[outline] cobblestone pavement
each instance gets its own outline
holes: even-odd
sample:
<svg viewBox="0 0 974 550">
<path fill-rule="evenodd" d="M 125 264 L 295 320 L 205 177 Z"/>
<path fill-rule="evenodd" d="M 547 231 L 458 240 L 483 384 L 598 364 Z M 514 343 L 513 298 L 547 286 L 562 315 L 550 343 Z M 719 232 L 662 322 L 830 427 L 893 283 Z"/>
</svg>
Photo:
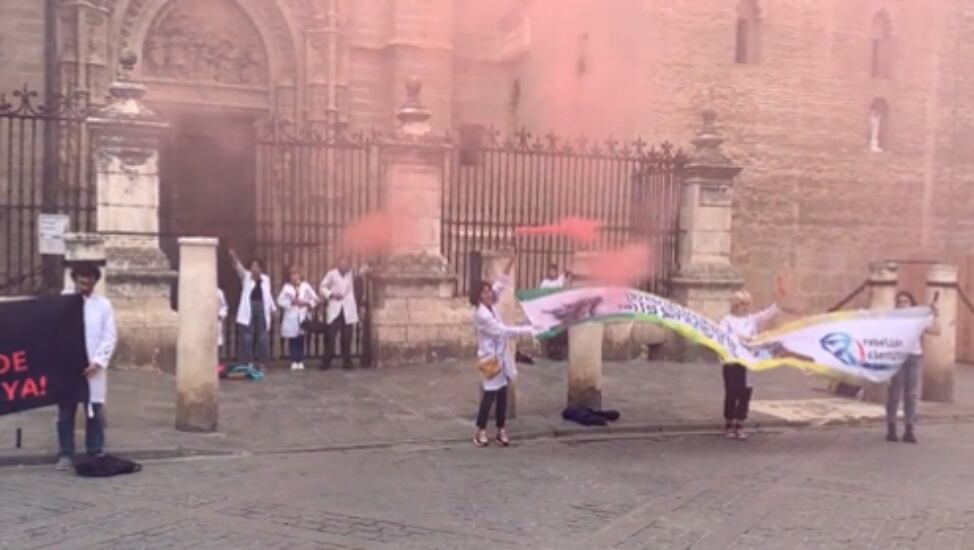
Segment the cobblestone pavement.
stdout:
<svg viewBox="0 0 974 550">
<path fill-rule="evenodd" d="M 291 452 L 147 462 L 139 475 L 100 480 L 83 479 L 42 466 L 0 468 L 0 496 L 4 517 L 0 527 L 0 548 L 326 548 L 616 548 L 620 549 L 869 548 L 974 548 L 974 477 L 969 458 L 974 452 L 974 424 L 922 426 L 919 446 L 886 443 L 881 429 L 847 427 L 761 433 L 742 443 L 711 436 L 537 439 L 508 448 L 475 449 L 470 444 L 405 445 L 382 449 L 327 452 Z"/>
<path fill-rule="evenodd" d="M 107 411 L 109 449 L 124 453 L 140 450 L 256 451 L 301 449 L 464 438 L 469 435 L 478 397 L 478 381 L 471 365 L 465 362 L 444 362 L 384 369 L 287 372 L 273 371 L 261 382 L 227 381 L 221 382 L 219 431 L 212 434 L 188 434 L 174 431 L 175 391 L 173 376 L 156 372 L 114 371 L 110 375 Z M 605 364 L 603 390 L 605 407 L 619 409 L 623 416 L 616 429 L 715 427 L 721 424 L 722 388 L 718 365 L 638 361 Z M 868 415 L 882 417 L 882 407 L 849 400 L 828 400 L 830 395 L 813 388 L 824 388 L 825 380 L 785 368 L 751 375 L 755 391 L 751 421 L 764 424 L 786 420 L 811 421 Z M 561 420 L 560 413 L 565 401 L 565 363 L 542 362 L 521 367 L 517 391 L 518 418 L 510 425 L 515 434 L 548 434 L 581 428 Z M 55 450 L 54 411 L 49 408 L 0 417 L 0 465 L 29 456 L 52 456 Z M 921 402 L 920 413 L 924 419 L 974 416 L 974 368 L 959 366 L 955 383 L 958 402 L 952 405 Z M 14 449 L 16 428 L 22 428 L 24 448 Z"/>
</svg>

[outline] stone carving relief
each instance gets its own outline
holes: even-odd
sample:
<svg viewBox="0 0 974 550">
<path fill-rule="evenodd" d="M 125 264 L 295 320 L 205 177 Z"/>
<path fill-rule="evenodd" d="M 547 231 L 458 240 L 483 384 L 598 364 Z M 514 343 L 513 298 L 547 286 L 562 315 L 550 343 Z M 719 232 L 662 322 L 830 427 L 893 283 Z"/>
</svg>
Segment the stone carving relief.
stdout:
<svg viewBox="0 0 974 550">
<path fill-rule="evenodd" d="M 244 13 L 230 0 L 176 0 L 162 11 L 153 23 L 144 42 L 143 53 L 146 75 L 171 79 L 240 85 L 260 85 L 266 83 L 268 70 L 265 51 L 257 31 Z"/>
</svg>

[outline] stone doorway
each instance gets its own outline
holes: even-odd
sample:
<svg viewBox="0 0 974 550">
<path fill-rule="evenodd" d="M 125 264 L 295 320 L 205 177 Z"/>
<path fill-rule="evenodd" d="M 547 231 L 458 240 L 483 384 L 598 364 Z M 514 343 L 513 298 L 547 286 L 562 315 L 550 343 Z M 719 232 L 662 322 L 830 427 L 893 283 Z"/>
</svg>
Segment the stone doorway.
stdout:
<svg viewBox="0 0 974 550">
<path fill-rule="evenodd" d="M 219 238 L 218 261 L 218 284 L 225 292 L 231 311 L 235 311 L 240 291 L 240 283 L 228 255 L 228 248 L 233 246 L 245 261 L 254 254 L 256 247 L 256 134 L 253 116 L 237 113 L 186 111 L 163 111 L 162 115 L 172 126 L 170 140 L 163 154 L 160 225 L 164 234 L 163 247 L 174 266 L 178 266 L 177 236 L 211 236 Z"/>
</svg>

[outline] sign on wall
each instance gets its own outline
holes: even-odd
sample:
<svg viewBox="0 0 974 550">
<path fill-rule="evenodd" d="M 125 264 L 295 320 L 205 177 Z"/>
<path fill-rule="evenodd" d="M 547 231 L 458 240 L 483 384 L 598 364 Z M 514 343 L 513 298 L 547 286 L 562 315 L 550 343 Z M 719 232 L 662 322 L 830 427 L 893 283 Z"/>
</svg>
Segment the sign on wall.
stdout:
<svg viewBox="0 0 974 550">
<path fill-rule="evenodd" d="M 52 255 L 63 256 L 66 252 L 64 237 L 70 225 L 70 216 L 63 214 L 38 214 L 38 247 L 40 255 Z"/>
</svg>

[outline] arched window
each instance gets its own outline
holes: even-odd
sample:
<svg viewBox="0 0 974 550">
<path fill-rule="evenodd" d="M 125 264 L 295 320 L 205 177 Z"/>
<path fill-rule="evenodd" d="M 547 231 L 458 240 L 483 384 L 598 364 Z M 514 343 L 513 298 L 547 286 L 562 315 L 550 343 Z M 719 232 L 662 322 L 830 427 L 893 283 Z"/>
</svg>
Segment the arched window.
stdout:
<svg viewBox="0 0 974 550">
<path fill-rule="evenodd" d="M 869 125 L 870 129 L 869 140 L 869 147 L 871 152 L 878 153 L 884 152 L 889 150 L 889 107 L 887 101 L 882 98 L 875 98 L 871 105 L 869 115 Z"/>
<path fill-rule="evenodd" d="M 890 17 L 886 11 L 882 10 L 876 14 L 873 20 L 872 29 L 871 74 L 874 78 L 888 78 L 891 76 L 892 64 L 892 27 Z"/>
<path fill-rule="evenodd" d="M 754 63 L 758 61 L 760 46 L 760 9 L 757 0 L 740 0 L 737 10 L 736 46 L 735 51 L 735 62 L 741 64 Z"/>
</svg>

